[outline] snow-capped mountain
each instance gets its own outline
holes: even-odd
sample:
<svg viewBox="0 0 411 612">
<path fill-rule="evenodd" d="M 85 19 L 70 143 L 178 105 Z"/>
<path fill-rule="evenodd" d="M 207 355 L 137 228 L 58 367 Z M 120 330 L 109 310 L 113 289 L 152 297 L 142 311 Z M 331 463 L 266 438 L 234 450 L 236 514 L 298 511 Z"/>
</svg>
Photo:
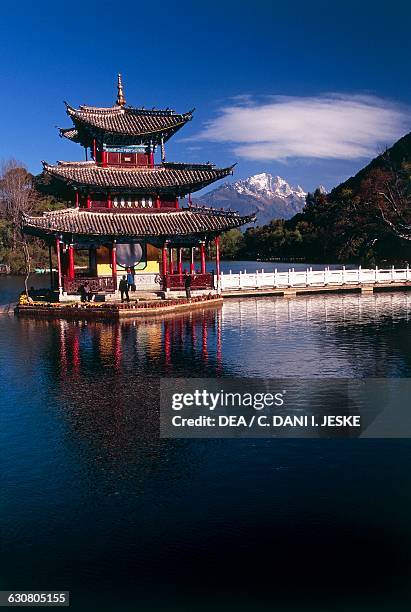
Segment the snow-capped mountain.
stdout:
<svg viewBox="0 0 411 612">
<path fill-rule="evenodd" d="M 233 185 L 234 189 L 241 194 L 250 195 L 261 198 L 271 198 L 278 197 L 284 199 L 288 198 L 292 196 L 305 199 L 306 194 L 303 189 L 299 186 L 292 188 L 286 180 L 278 176 L 273 177 L 270 173 L 262 173 L 249 177 L 248 179 L 236 181 Z"/>
<path fill-rule="evenodd" d="M 213 207 L 237 210 L 241 215 L 257 210 L 257 224 L 262 225 L 268 223 L 275 218 L 290 218 L 302 209 L 305 203 L 306 192 L 299 186 L 293 187 L 283 178 L 266 173 L 261 173 L 233 183 L 225 183 L 219 187 L 201 196 L 200 202 Z"/>
</svg>

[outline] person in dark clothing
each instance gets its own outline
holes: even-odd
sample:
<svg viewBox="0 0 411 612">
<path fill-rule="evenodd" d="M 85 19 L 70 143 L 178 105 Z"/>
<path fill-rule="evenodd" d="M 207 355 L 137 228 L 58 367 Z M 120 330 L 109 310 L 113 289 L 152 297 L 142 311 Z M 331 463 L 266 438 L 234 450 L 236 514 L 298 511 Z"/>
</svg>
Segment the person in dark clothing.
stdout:
<svg viewBox="0 0 411 612">
<path fill-rule="evenodd" d="M 127 301 L 128 302 L 130 301 L 129 296 L 129 289 L 126 276 L 123 276 L 119 284 L 119 288 L 121 295 L 121 302 Z M 125 300 L 124 298 L 125 295 Z"/>
<path fill-rule="evenodd" d="M 78 288 L 78 292 L 80 295 L 81 302 L 86 302 L 87 300 L 87 292 L 84 284 L 83 284 Z"/>
<path fill-rule="evenodd" d="M 90 287 L 87 281 L 79 287 L 78 292 L 80 295 L 81 302 L 87 302 L 92 300 L 93 295 L 90 290 Z"/>
<path fill-rule="evenodd" d="M 86 281 L 84 285 L 84 288 L 86 296 L 86 301 L 88 302 L 92 301 L 93 297 L 89 283 Z"/>
<path fill-rule="evenodd" d="M 189 299 L 191 298 L 191 288 L 192 278 L 190 273 L 189 275 L 186 271 L 185 273 L 185 284 L 186 298 Z"/>
</svg>

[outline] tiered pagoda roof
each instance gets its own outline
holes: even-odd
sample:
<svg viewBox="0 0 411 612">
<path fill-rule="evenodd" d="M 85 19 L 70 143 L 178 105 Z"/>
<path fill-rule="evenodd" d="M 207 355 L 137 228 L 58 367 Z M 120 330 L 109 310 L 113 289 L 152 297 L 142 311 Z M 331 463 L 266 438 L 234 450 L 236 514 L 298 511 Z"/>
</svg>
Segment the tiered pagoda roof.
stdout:
<svg viewBox="0 0 411 612">
<path fill-rule="evenodd" d="M 94 139 L 104 142 L 109 145 L 131 145 L 149 141 L 158 145 L 162 139 L 164 143 L 192 118 L 193 110 L 182 114 L 178 114 L 171 110 L 148 110 L 131 107 L 124 107 L 116 105 L 108 108 L 99 108 L 82 105 L 78 109 L 66 104 L 67 113 L 74 123 L 74 128 L 60 129 L 60 134 L 69 139 L 86 147 L 91 147 Z"/>
<path fill-rule="evenodd" d="M 82 105 L 78 110 L 67 104 L 67 112 L 73 121 L 74 128 L 61 130 L 62 135 L 93 150 L 93 161 L 73 162 L 61 161 L 54 165 L 43 162 L 45 176 L 52 179 L 47 185 L 51 192 L 61 191 L 66 199 L 72 199 L 75 191 L 77 207 L 45 213 L 40 217 L 24 216 L 22 223 L 23 231 L 46 239 L 62 235 L 75 236 L 84 243 L 87 237 L 101 239 L 105 237 L 127 241 L 150 238 L 168 240 L 177 238 L 181 243 L 208 239 L 230 229 L 244 225 L 254 220 L 254 215 L 241 216 L 237 213 L 203 208 L 178 208 L 178 198 L 197 191 L 232 173 L 233 166 L 218 168 L 211 164 L 162 163 L 154 166 L 154 152 L 156 145 L 161 144 L 163 160 L 163 143 L 192 118 L 192 111 L 180 115 L 171 110 L 150 110 L 127 107 L 120 74 L 118 80 L 118 93 L 116 104 L 109 108 L 99 108 Z M 126 195 L 132 198 L 132 194 L 141 197 L 141 203 L 131 210 L 123 204 Z M 156 207 L 145 208 L 145 197 L 155 199 Z M 134 144 L 144 144 L 146 149 L 143 154 L 130 147 Z M 83 208 L 84 204 L 80 195 L 87 195 L 87 208 Z M 169 202 L 175 202 L 177 207 L 170 210 Z M 101 200 L 106 201 L 106 207 L 101 206 Z M 141 162 L 140 155 L 146 163 Z"/>
<path fill-rule="evenodd" d="M 74 127 L 60 129 L 60 135 L 86 147 L 92 147 L 94 140 L 113 146 L 125 146 L 144 144 L 156 145 L 165 142 L 192 118 L 193 110 L 180 114 L 169 108 L 163 110 L 139 108 L 127 106 L 120 73 L 118 79 L 118 94 L 116 104 L 111 107 L 97 107 L 82 105 L 77 109 L 66 103 L 66 112 L 73 121 Z"/>
<path fill-rule="evenodd" d="M 110 236 L 114 238 L 131 239 L 172 236 L 181 238 L 212 233 L 219 233 L 246 224 L 255 220 L 255 215 L 241 216 L 236 212 L 232 212 L 190 207 L 189 208 L 166 211 L 157 210 L 125 212 L 118 210 L 108 210 L 104 212 L 95 212 L 85 209 L 72 208 L 61 210 L 46 212 L 40 217 L 24 215 L 22 222 L 23 232 L 41 237 L 54 236 L 61 234 L 70 234 L 78 237 L 97 236 Z"/>
<path fill-rule="evenodd" d="M 101 190 L 112 190 L 145 194 L 151 193 L 158 194 L 176 193 L 180 196 L 199 190 L 217 180 L 232 174 L 233 166 L 221 169 L 215 167 L 211 164 L 186 164 L 164 163 L 153 168 L 145 167 L 102 167 L 92 161 L 87 162 L 59 162 L 56 166 L 43 162 L 45 172 L 54 177 L 77 188 L 92 188 L 96 191 Z"/>
</svg>

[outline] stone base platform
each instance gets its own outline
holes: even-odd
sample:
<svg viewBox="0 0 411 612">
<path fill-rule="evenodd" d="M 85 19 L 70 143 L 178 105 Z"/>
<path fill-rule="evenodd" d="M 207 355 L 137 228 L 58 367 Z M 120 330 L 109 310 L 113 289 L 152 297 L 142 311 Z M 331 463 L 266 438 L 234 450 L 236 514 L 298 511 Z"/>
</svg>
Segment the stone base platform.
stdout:
<svg viewBox="0 0 411 612">
<path fill-rule="evenodd" d="M 93 294 L 93 303 L 99 303 L 103 302 L 108 303 L 121 303 L 121 295 L 119 291 L 112 293 L 97 292 Z M 131 301 L 136 300 L 150 300 L 161 299 L 163 292 L 159 291 L 137 291 L 128 293 Z M 80 303 L 81 301 L 80 295 L 62 293 L 60 296 L 56 295 L 61 303 L 71 303 L 76 302 Z"/>
<path fill-rule="evenodd" d="M 185 298 L 186 294 L 185 290 L 180 290 L 166 291 L 162 290 L 152 291 L 138 290 L 129 292 L 130 301 L 137 300 L 152 300 Z M 99 303 L 103 302 L 110 303 L 121 303 L 121 295 L 119 291 L 112 293 L 99 292 L 92 295 L 94 295 L 93 303 Z M 59 297 L 59 302 L 66 303 L 81 302 L 80 295 L 62 293 Z M 218 292 L 214 289 L 194 289 L 192 292 L 192 298 L 200 296 L 216 295 Z M 58 296 L 56 292 L 56 300 Z"/>
<path fill-rule="evenodd" d="M 15 316 L 43 319 L 57 319 L 55 318 L 78 320 L 109 320 L 113 321 L 125 318 L 151 317 L 176 312 L 186 311 L 198 308 L 221 305 L 224 298 L 217 295 L 195 296 L 189 300 L 185 298 L 147 301 L 124 303 L 111 303 L 107 302 L 97 303 L 49 303 L 36 302 L 32 304 L 18 304 L 14 310 Z"/>
</svg>

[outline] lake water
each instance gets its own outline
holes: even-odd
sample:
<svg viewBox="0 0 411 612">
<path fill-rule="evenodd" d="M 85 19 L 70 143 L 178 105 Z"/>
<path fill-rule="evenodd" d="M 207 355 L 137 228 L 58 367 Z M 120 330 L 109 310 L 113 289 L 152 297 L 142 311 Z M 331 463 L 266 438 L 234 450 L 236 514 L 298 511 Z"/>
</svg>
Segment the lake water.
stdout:
<svg viewBox="0 0 411 612">
<path fill-rule="evenodd" d="M 279 377 L 411 377 L 411 294 L 400 292 L 369 295 L 323 295 L 293 298 L 227 299 L 223 306 L 156 321 L 123 322 L 119 324 L 33 321 L 0 315 L 1 498 L 0 507 L 2 558 L 0 589 L 71 590 L 73 610 L 151 610 L 286 611 L 408 611 L 410 594 L 411 494 L 411 444 L 409 440 L 322 439 L 161 440 L 158 435 L 159 378 L 164 377 L 256 376 Z M 0 304 L 10 300 L 17 281 L 0 279 Z"/>
</svg>

